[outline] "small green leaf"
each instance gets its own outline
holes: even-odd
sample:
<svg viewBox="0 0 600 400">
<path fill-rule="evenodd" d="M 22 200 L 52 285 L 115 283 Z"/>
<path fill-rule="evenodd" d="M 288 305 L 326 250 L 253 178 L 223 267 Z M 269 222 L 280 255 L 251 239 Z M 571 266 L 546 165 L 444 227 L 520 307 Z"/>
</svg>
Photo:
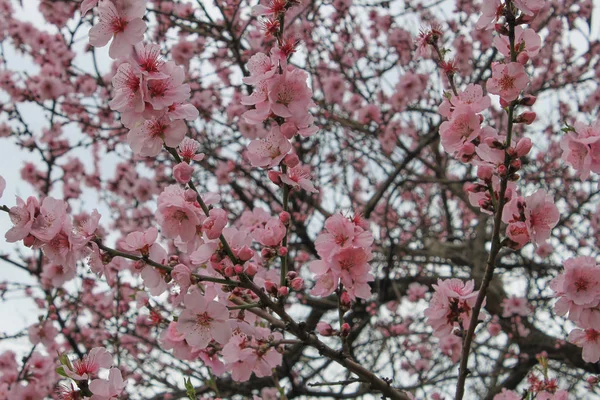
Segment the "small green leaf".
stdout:
<svg viewBox="0 0 600 400">
<path fill-rule="evenodd" d="M 68 378 L 68 375 L 65 373 L 64 368 L 65 367 L 61 366 L 57 368 L 56 369 L 55 371 L 61 376 Z"/>
<path fill-rule="evenodd" d="M 196 400 L 196 393 L 195 388 L 191 382 L 191 378 L 187 378 L 187 379 L 188 380 L 184 379 L 185 389 L 186 387 L 186 393 L 189 399 L 192 400 Z"/>
</svg>

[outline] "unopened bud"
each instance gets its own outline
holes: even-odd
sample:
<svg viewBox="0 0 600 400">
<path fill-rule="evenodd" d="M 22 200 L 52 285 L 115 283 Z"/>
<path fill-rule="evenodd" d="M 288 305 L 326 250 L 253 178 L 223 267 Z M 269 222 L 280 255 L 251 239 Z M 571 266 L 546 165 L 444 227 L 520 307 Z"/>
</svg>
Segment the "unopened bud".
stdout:
<svg viewBox="0 0 600 400">
<path fill-rule="evenodd" d="M 286 274 L 286 278 L 290 281 L 294 279 L 298 276 L 298 273 L 294 271 L 290 271 Z"/>
<path fill-rule="evenodd" d="M 277 185 L 281 185 L 281 181 L 280 176 L 281 178 L 281 172 L 280 172 L 272 170 L 268 172 L 268 177 L 271 181 Z"/>
<path fill-rule="evenodd" d="M 350 332 L 350 325 L 347 323 L 343 323 L 341 327 L 340 335 L 344 337 L 347 336 Z"/>
<path fill-rule="evenodd" d="M 276 295 L 278 292 L 278 288 L 276 284 L 270 281 L 265 281 L 264 286 L 266 291 L 271 294 Z"/>
<path fill-rule="evenodd" d="M 288 248 L 283 246 L 281 247 L 279 247 L 277 252 L 279 256 L 285 257 L 288 253 Z"/>
<path fill-rule="evenodd" d="M 330 336 L 332 335 L 334 330 L 330 324 L 325 322 L 321 322 L 317 323 L 316 329 L 319 334 L 323 336 Z"/>
<path fill-rule="evenodd" d="M 290 284 L 291 288 L 295 291 L 301 291 L 304 287 L 304 281 L 302 278 L 298 277 L 294 279 L 290 282 Z"/>
<path fill-rule="evenodd" d="M 257 267 L 254 263 L 250 263 L 246 266 L 246 270 L 245 271 L 247 275 L 251 277 L 255 275 L 258 272 Z"/>
<path fill-rule="evenodd" d="M 351 306 L 352 301 L 348 293 L 344 291 L 341 296 L 340 299 L 340 305 L 348 310 Z"/>
<path fill-rule="evenodd" d="M 529 106 L 533 106 L 536 102 L 537 99 L 536 96 L 528 95 L 529 96 L 524 96 L 520 101 L 519 103 L 522 105 Z"/>
<path fill-rule="evenodd" d="M 224 268 L 224 272 L 225 276 L 230 277 L 234 276 L 235 274 L 235 270 L 233 266 L 228 266 Z"/>
<path fill-rule="evenodd" d="M 244 271 L 244 267 L 241 265 L 237 264 L 234 268 L 236 274 L 238 274 L 238 275 L 243 273 Z"/>
<path fill-rule="evenodd" d="M 495 24 L 494 28 L 496 32 L 500 34 L 501 35 L 507 36 L 509 35 L 509 31 L 507 27 L 502 24 Z"/>
<path fill-rule="evenodd" d="M 522 52 L 517 55 L 517 62 L 522 63 L 520 64 L 525 64 L 529 61 L 529 57 L 527 53 L 526 52 Z"/>
<path fill-rule="evenodd" d="M 242 261 L 247 261 L 251 259 L 254 255 L 254 250 L 251 249 L 247 246 L 243 246 L 238 252 L 238 258 Z"/>
<path fill-rule="evenodd" d="M 516 118 L 514 122 L 519 123 L 523 123 L 527 125 L 531 124 L 535 121 L 536 117 L 536 113 L 531 111 L 528 111 L 521 114 L 521 115 Z"/>
<path fill-rule="evenodd" d="M 286 211 L 284 211 L 279 214 L 279 218 L 281 222 L 285 225 L 287 225 L 289 222 L 291 218 L 290 213 Z"/>
<path fill-rule="evenodd" d="M 286 286 L 282 287 L 280 287 L 277 292 L 278 294 L 278 296 L 283 297 L 288 295 L 289 293 L 289 288 Z"/>
<path fill-rule="evenodd" d="M 507 169 L 505 165 L 502 164 L 497 167 L 498 173 L 501 177 L 505 177 L 507 173 Z"/>
<path fill-rule="evenodd" d="M 518 142 L 515 148 L 516 156 L 518 157 L 522 157 L 528 154 L 532 147 L 532 141 L 528 138 L 523 138 L 518 141 Z"/>
</svg>

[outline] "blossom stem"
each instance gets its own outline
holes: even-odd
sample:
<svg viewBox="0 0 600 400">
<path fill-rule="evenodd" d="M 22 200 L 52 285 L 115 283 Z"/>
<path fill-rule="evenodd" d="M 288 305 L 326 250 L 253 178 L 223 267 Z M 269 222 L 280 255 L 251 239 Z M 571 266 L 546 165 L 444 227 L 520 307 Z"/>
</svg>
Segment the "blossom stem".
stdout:
<svg viewBox="0 0 600 400">
<path fill-rule="evenodd" d="M 284 287 L 286 283 L 286 277 L 288 270 L 288 257 L 287 253 L 281 256 L 281 263 L 282 265 L 280 279 L 280 287 Z M 283 183 L 283 197 L 282 201 L 283 205 L 283 212 L 289 212 L 289 185 Z M 286 224 L 286 230 L 285 235 L 282 240 L 282 246 L 287 247 L 288 242 L 289 224 Z M 282 164 L 282 172 L 284 175 L 287 171 L 287 166 Z"/>
<path fill-rule="evenodd" d="M 234 264 L 240 264 L 237 258 L 234 254 L 229 244 L 222 234 L 218 237 L 224 249 L 228 256 Z M 209 216 L 210 209 L 204 202 L 198 190 L 191 180 L 188 185 L 196 194 L 196 199 L 206 216 Z M 180 164 L 182 161 L 179 155 L 175 149 L 165 146 L 166 149 L 173 157 Z"/>
<path fill-rule="evenodd" d="M 128 259 L 135 261 L 142 261 L 156 268 L 169 272 L 170 272 L 174 269 L 170 267 L 149 259 L 147 257 L 139 256 L 121 251 L 105 246 L 99 239 L 94 241 L 98 246 L 102 250 L 109 254 L 113 257 L 120 257 Z M 200 282 L 204 281 L 218 283 L 226 285 L 237 286 L 239 285 L 239 282 L 234 281 L 227 279 L 214 278 L 214 277 L 197 274 L 192 274 L 193 277 Z"/>
<path fill-rule="evenodd" d="M 501 178 L 500 185 L 499 196 L 495 210 L 493 232 L 491 241 L 492 245 L 488 257 L 484 274 L 472 313 L 468 329 L 464 338 L 459 369 L 459 374 L 455 396 L 455 400 L 462 400 L 464 394 L 466 379 L 469 372 L 468 367 L 468 360 L 475 330 L 478 323 L 479 314 L 486 296 L 487 291 L 493 278 L 496 261 L 499 252 L 503 245 L 500 239 L 500 229 L 502 222 L 502 216 L 505 203 L 505 196 L 508 184 L 509 174 Z M 504 166 L 508 169 L 510 165 L 511 158 L 506 151 L 510 146 L 512 140 L 513 128 L 513 117 L 516 101 L 513 101 L 509 106 L 507 112 L 508 121 L 507 124 L 507 136 L 505 144 L 505 157 Z M 509 13 L 507 20 L 509 27 L 510 54 L 512 62 L 516 62 L 517 54 L 514 48 L 515 42 L 515 16 Z"/>
</svg>

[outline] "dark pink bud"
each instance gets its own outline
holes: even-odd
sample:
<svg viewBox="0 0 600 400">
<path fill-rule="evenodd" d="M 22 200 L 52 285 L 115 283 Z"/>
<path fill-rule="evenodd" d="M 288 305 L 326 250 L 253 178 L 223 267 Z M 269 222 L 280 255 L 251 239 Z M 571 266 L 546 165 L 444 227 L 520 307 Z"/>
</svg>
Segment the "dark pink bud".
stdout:
<svg viewBox="0 0 600 400">
<path fill-rule="evenodd" d="M 244 246 L 239 250 L 238 254 L 238 258 L 242 261 L 247 261 L 251 259 L 254 255 L 254 250 L 250 249 L 248 246 Z"/>
<path fill-rule="evenodd" d="M 537 99 L 536 96 L 529 95 L 524 97 L 520 100 L 520 104 L 527 106 L 533 106 L 536 102 Z"/>
<path fill-rule="evenodd" d="M 304 287 L 304 281 L 302 278 L 298 277 L 294 279 L 293 279 L 290 284 L 291 288 L 295 291 L 301 291 Z"/>
<path fill-rule="evenodd" d="M 500 24 L 495 24 L 494 28 L 496 31 L 498 33 L 502 35 L 507 36 L 509 35 L 509 30 L 504 25 Z"/>
<path fill-rule="evenodd" d="M 515 171 L 520 169 L 522 164 L 521 163 L 520 159 L 516 158 L 518 159 L 515 159 L 511 160 L 510 165 Z"/>
<path fill-rule="evenodd" d="M 291 271 L 286 274 L 286 278 L 291 281 L 291 280 L 295 279 L 298 275 L 298 273 L 294 271 Z"/>
<path fill-rule="evenodd" d="M 268 178 L 274 183 L 278 185 L 282 184 L 281 183 L 281 178 L 280 180 L 281 175 L 281 172 L 271 170 L 271 171 L 268 172 Z"/>
<path fill-rule="evenodd" d="M 244 271 L 244 267 L 242 265 L 236 264 L 238 265 L 235 265 L 234 269 L 236 274 L 238 274 L 238 275 L 243 273 Z"/>
<path fill-rule="evenodd" d="M 344 323 L 343 325 L 342 323 L 340 334 L 342 336 L 347 336 L 350 332 L 350 326 L 348 323 Z"/>
<path fill-rule="evenodd" d="M 474 144 L 470 142 L 466 143 L 462 146 L 462 152 L 468 155 L 473 155 L 471 154 L 475 153 L 475 149 L 476 149 Z"/>
<path fill-rule="evenodd" d="M 258 272 L 257 267 L 254 263 L 249 263 L 246 267 L 246 271 L 245 271 L 248 276 L 253 276 Z"/>
<path fill-rule="evenodd" d="M 502 98 L 500 98 L 500 104 L 502 108 L 506 108 L 510 106 L 510 102 L 508 102 Z"/>
<path fill-rule="evenodd" d="M 517 55 L 517 62 L 522 63 L 520 64 L 525 64 L 529 61 L 529 57 L 527 53 L 526 52 L 522 52 Z"/>
<path fill-rule="evenodd" d="M 279 248 L 278 251 L 277 250 L 279 256 L 286 256 L 288 253 L 288 248 L 283 246 Z"/>
<path fill-rule="evenodd" d="M 348 293 L 347 292 L 343 292 L 340 298 L 340 302 L 342 306 L 346 308 L 350 308 L 352 301 Z"/>
<path fill-rule="evenodd" d="M 224 272 L 225 276 L 230 277 L 234 276 L 235 274 L 235 270 L 233 266 L 227 266 L 224 270 Z"/>
<path fill-rule="evenodd" d="M 278 288 L 276 284 L 270 281 L 265 281 L 264 286 L 265 286 L 265 290 L 269 293 L 276 295 L 278 291 Z"/>
<path fill-rule="evenodd" d="M 269 259 L 273 257 L 275 255 L 273 250 L 269 248 L 264 248 L 261 250 L 261 254 L 262 258 Z"/>
<path fill-rule="evenodd" d="M 515 122 L 519 123 L 523 123 L 527 125 L 531 124 L 535 121 L 536 117 L 536 113 L 531 111 L 529 111 L 523 113 L 515 119 Z"/>
<path fill-rule="evenodd" d="M 497 171 L 498 169 L 498 173 L 501 177 L 505 177 L 507 173 L 507 169 L 505 165 L 502 164 L 498 166 Z"/>
<path fill-rule="evenodd" d="M 319 334 L 323 336 L 330 336 L 332 335 L 334 330 L 330 324 L 325 322 L 321 322 L 317 323 L 316 329 Z"/>
<path fill-rule="evenodd" d="M 284 211 L 279 214 L 279 218 L 281 222 L 285 225 L 287 225 L 289 222 L 291 218 L 289 212 Z"/>
<path fill-rule="evenodd" d="M 284 287 L 280 287 L 277 292 L 278 294 L 278 296 L 283 297 L 288 295 L 289 293 L 289 288 L 285 286 Z"/>
</svg>

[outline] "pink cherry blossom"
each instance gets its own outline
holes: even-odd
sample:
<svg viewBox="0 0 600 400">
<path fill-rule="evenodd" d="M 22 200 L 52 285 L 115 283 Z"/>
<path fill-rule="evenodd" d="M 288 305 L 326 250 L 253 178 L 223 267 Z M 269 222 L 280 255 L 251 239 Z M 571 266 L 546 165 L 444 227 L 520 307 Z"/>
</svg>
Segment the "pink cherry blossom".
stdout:
<svg viewBox="0 0 600 400">
<path fill-rule="evenodd" d="M 441 115 L 447 118 L 451 118 L 452 113 L 454 109 L 460 106 L 468 105 L 474 113 L 479 113 L 489 108 L 491 104 L 490 96 L 484 95 L 482 86 L 475 84 L 469 84 L 463 91 L 459 92 L 458 96 L 453 96 L 449 98 L 445 98 L 438 110 Z"/>
<path fill-rule="evenodd" d="M 522 396 L 513 391 L 503 388 L 501 393 L 496 395 L 495 395 L 493 400 L 522 400 Z"/>
<path fill-rule="evenodd" d="M 167 77 L 160 79 L 149 79 L 145 87 L 145 100 L 151 104 L 155 110 L 161 110 L 175 103 L 181 103 L 189 98 L 191 89 L 189 85 L 183 83 L 185 76 L 185 71 L 181 66 L 177 66 L 174 62 L 170 61 L 159 67 L 159 71 Z"/>
<path fill-rule="evenodd" d="M 62 200 L 58 200 L 51 197 L 46 197 L 43 201 L 38 214 L 33 222 L 31 226 L 31 234 L 42 241 L 47 242 L 53 239 L 56 234 L 62 229 L 63 223 L 66 217 L 67 203 Z"/>
<path fill-rule="evenodd" d="M 109 375 L 107 380 L 103 379 L 95 379 L 89 383 L 89 388 L 93 395 L 90 399 L 93 400 L 108 400 L 117 399 L 125 388 L 126 384 L 122 377 L 121 371 L 117 368 L 111 368 L 109 371 Z"/>
<path fill-rule="evenodd" d="M 509 102 L 517 99 L 522 90 L 526 87 L 529 82 L 529 78 L 522 63 L 512 62 L 508 64 L 497 63 L 492 66 L 492 77 L 488 79 L 486 87 L 489 92 L 500 96 L 504 101 Z"/>
<path fill-rule="evenodd" d="M 514 0 L 515 6 L 523 12 L 524 14 L 532 16 L 536 13 L 543 8 L 545 3 L 544 0 Z"/>
<path fill-rule="evenodd" d="M 9 243 L 24 239 L 30 234 L 36 213 L 39 211 L 39 204 L 36 198 L 30 196 L 25 203 L 20 197 L 16 197 L 17 205 L 10 208 L 9 212 L 9 216 L 13 226 L 6 232 L 5 237 Z"/>
<path fill-rule="evenodd" d="M 115 95 L 109 104 L 112 110 L 125 111 L 132 110 L 137 113 L 143 112 L 145 108 L 144 95 L 142 88 L 142 76 L 140 72 L 136 71 L 132 65 L 128 63 L 122 63 L 111 81 L 115 90 Z"/>
<path fill-rule="evenodd" d="M 251 141 L 248 147 L 248 157 L 252 165 L 258 167 L 263 167 L 268 168 L 277 166 L 291 149 L 291 143 L 281 133 L 279 127 L 273 127 L 265 139 L 258 139 Z"/>
<path fill-rule="evenodd" d="M 295 188 L 300 188 L 310 193 L 315 193 L 319 192 L 315 188 L 310 179 L 310 170 L 309 166 L 296 165 L 296 166 L 287 170 L 286 174 L 282 174 L 280 177 L 281 181 Z"/>
<path fill-rule="evenodd" d="M 564 277 L 562 283 L 562 290 L 566 299 L 578 305 L 589 305 L 597 302 L 600 298 L 600 268 L 593 257 L 579 256 L 580 257 L 570 258 L 563 263 L 564 267 Z"/>
<path fill-rule="evenodd" d="M 179 185 L 172 185 L 165 188 L 158 198 L 158 206 L 155 215 L 165 237 L 173 239 L 179 237 L 184 241 L 188 241 L 193 239 L 197 232 L 197 228 L 201 223 L 201 212 L 200 208 L 186 199 L 184 190 Z"/>
<path fill-rule="evenodd" d="M 212 340 L 225 345 L 229 340 L 231 336 L 231 328 L 228 322 L 228 311 L 225 306 L 217 302 L 205 299 L 198 290 L 194 290 L 186 295 L 184 302 L 186 308 L 179 317 L 177 324 L 178 331 L 184 334 L 188 343 L 193 346 L 202 349 L 207 347 Z"/>
<path fill-rule="evenodd" d="M 491 0 L 482 2 L 482 14 L 476 24 L 477 29 L 492 29 L 494 25 L 493 24 L 498 18 L 502 16 L 503 7 L 504 7 L 500 0 Z"/>
<path fill-rule="evenodd" d="M 109 369 L 113 362 L 112 355 L 103 347 L 95 347 L 88 354 L 84 355 L 83 359 L 74 361 L 72 363 L 72 369 L 65 367 L 64 372 L 71 378 L 75 380 L 87 380 L 94 376 L 97 376 L 100 369 L 101 368 Z"/>
<path fill-rule="evenodd" d="M 143 4 L 137 7 L 133 7 L 127 11 L 123 10 L 118 10 L 110 0 L 100 0 L 98 7 L 100 21 L 91 28 L 89 34 L 89 41 L 92 46 L 99 47 L 103 47 L 114 37 L 109 49 L 109 56 L 114 59 L 128 56 L 134 45 L 142 41 L 144 33 L 146 29 L 146 23 L 140 18 L 144 15 L 145 7 Z"/>
<path fill-rule="evenodd" d="M 183 184 L 187 184 L 191 179 L 194 172 L 194 168 L 186 162 L 181 162 L 173 167 L 173 176 L 177 182 Z"/>
<path fill-rule="evenodd" d="M 587 362 L 594 363 L 600 361 L 600 331 L 592 329 L 575 329 L 568 335 L 568 340 L 578 346 L 583 348 L 582 359 Z"/>
<path fill-rule="evenodd" d="M 202 228 L 208 238 L 211 240 L 217 239 L 221 234 L 228 221 L 226 211 L 222 209 L 218 208 L 214 208 L 209 211 L 209 214 L 202 224 Z"/>
<path fill-rule="evenodd" d="M 450 120 L 442 123 L 440 127 L 440 131 L 441 143 L 445 151 L 451 154 L 456 154 L 461 150 L 464 144 L 470 142 L 478 136 L 480 131 L 480 120 L 478 115 L 468 106 L 459 106 L 454 111 Z"/>
<path fill-rule="evenodd" d="M 131 128 L 127 136 L 127 141 L 130 145 L 134 153 L 146 157 L 154 157 L 158 155 L 162 148 L 163 144 L 170 147 L 175 147 L 179 145 L 185 136 L 187 129 L 186 125 L 182 120 L 171 121 L 167 118 L 163 117 L 144 121 L 141 125 Z"/>
<path fill-rule="evenodd" d="M 524 29 L 520 25 L 515 28 L 515 48 L 520 54 L 525 53 L 529 58 L 536 56 L 539 52 L 542 46 L 542 41 L 540 36 L 531 28 Z M 498 50 L 502 54 L 509 59 L 511 55 L 510 48 L 508 37 L 501 35 L 494 37 L 494 45 Z"/>
</svg>

